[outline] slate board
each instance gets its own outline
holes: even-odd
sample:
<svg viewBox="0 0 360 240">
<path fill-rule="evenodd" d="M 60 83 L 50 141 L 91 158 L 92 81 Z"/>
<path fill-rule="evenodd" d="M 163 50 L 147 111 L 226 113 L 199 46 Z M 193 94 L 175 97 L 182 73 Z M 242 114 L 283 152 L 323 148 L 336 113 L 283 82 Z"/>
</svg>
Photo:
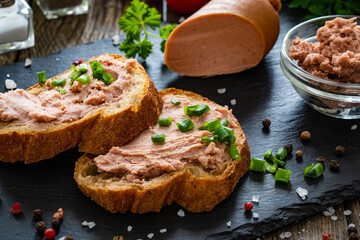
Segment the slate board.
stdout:
<svg viewBox="0 0 360 240">
<path fill-rule="evenodd" d="M 360 196 L 360 143 L 359 129 L 352 131 L 350 126 L 360 124 L 359 120 L 342 120 L 328 117 L 313 110 L 302 101 L 282 73 L 279 64 L 279 51 L 280 41 L 288 29 L 302 21 L 303 12 L 285 9 L 281 13 L 281 33 L 275 47 L 257 67 L 238 74 L 203 79 L 182 77 L 168 70 L 158 48 L 147 61 L 142 63 L 159 90 L 171 87 L 194 91 L 223 105 L 230 105 L 230 99 L 236 99 L 237 103 L 232 109 L 242 126 L 248 140 L 253 157 L 261 157 L 267 148 L 276 150 L 279 146 L 292 143 L 295 151 L 301 149 L 304 153 L 303 160 L 297 161 L 294 155 L 287 159 L 286 168 L 293 171 L 290 184 L 275 183 L 272 174 L 247 173 L 240 181 L 231 196 L 219 204 L 210 212 L 197 214 L 187 213 L 183 219 L 176 215 L 180 207 L 175 204 L 164 207 L 160 213 L 136 214 L 110 214 L 81 193 L 73 179 L 74 162 L 82 155 L 75 149 L 69 150 L 49 160 L 29 165 L 0 163 L 0 239 L 42 239 L 35 231 L 31 214 L 33 209 L 40 208 L 44 211 L 44 219 L 50 227 L 52 215 L 60 206 L 65 210 L 65 218 L 56 239 L 71 233 L 75 239 L 110 239 L 117 235 L 123 235 L 125 239 L 147 239 L 147 233 L 155 233 L 154 239 L 251 239 L 298 220 L 348 199 Z M 36 72 L 45 70 L 48 76 L 54 76 L 66 70 L 74 60 L 85 59 L 104 53 L 119 53 L 117 47 L 112 46 L 111 39 L 106 39 L 76 47 L 68 48 L 52 55 L 34 59 L 31 68 L 25 68 L 22 62 L 0 68 L 0 79 L 5 79 L 7 74 L 18 83 L 18 88 L 26 88 L 36 83 Z M 317 180 L 307 179 L 303 176 L 303 170 L 313 162 L 317 156 L 324 156 L 327 160 L 336 159 L 341 162 L 341 171 L 332 173 L 326 165 L 324 176 Z M 254 195 L 260 195 L 260 203 L 255 205 L 252 212 L 259 213 L 259 220 L 253 220 L 252 215 L 244 211 L 243 206 Z M 305 201 L 300 200 L 295 191 L 298 186 L 309 190 L 309 198 Z M 15 216 L 8 211 L 16 201 L 22 204 L 23 214 Z M 340 144 L 346 147 L 346 154 L 341 158 L 334 156 L 334 148 Z M 301 142 L 299 135 L 304 130 L 309 130 L 312 134 L 311 142 Z M 262 130 L 261 120 L 268 117 L 273 122 L 269 132 Z M 96 222 L 96 227 L 90 230 L 81 226 L 83 220 Z M 217 93 L 217 89 L 226 87 L 226 94 L 221 95 Z M 161 228 L 166 228 L 167 232 L 163 234 L 158 233 Z M 127 225 L 133 226 L 133 231 L 127 232 Z M 231 229 L 224 224 L 232 220 Z M 4 92 L 5 88 L 2 83 L 0 91 Z"/>
</svg>

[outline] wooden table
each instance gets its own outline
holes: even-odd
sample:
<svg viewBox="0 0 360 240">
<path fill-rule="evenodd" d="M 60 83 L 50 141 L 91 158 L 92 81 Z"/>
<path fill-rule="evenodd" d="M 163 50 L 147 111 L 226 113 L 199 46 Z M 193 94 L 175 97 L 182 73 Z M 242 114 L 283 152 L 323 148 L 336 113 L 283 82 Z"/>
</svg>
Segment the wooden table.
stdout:
<svg viewBox="0 0 360 240">
<path fill-rule="evenodd" d="M 90 0 L 90 6 L 89 14 L 80 16 L 70 16 L 51 21 L 47 21 L 34 1 L 29 1 L 34 11 L 34 23 L 36 42 L 35 47 L 29 49 L 7 53 L 0 55 L 0 66 L 20 61 L 24 61 L 27 58 L 35 58 L 53 53 L 67 47 L 79 45 L 99 39 L 106 38 L 121 33 L 117 23 L 126 8 L 129 4 L 130 0 Z M 338 216 L 337 221 L 332 221 L 330 217 L 326 217 L 321 213 L 312 216 L 272 232 L 263 237 L 267 240 L 280 239 L 279 235 L 284 232 L 291 232 L 293 236 L 289 239 L 322 239 L 322 234 L 330 232 L 334 239 L 341 240 L 348 238 L 347 230 L 349 223 L 354 223 L 357 227 L 360 226 L 360 198 L 357 199 L 346 201 L 342 204 L 334 207 L 336 211 L 335 215 Z M 175 20 L 180 17 L 169 10 L 168 19 Z M 349 216 L 342 215 L 345 209 L 350 209 L 353 213 Z"/>
</svg>

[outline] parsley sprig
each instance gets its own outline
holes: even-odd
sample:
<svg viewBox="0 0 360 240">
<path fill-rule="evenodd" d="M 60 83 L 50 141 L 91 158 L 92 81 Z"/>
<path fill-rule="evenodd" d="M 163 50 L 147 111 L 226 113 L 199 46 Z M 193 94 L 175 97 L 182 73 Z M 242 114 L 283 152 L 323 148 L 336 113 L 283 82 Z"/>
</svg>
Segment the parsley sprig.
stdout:
<svg viewBox="0 0 360 240">
<path fill-rule="evenodd" d="M 285 2 L 290 2 L 289 7 L 292 8 L 300 8 L 308 10 L 310 14 L 305 16 L 305 19 L 308 19 L 320 16 L 327 15 L 337 14 L 338 15 L 349 15 L 360 14 L 360 0 L 285 0 Z"/>
<path fill-rule="evenodd" d="M 148 40 L 148 36 L 150 36 L 162 39 L 161 46 L 161 51 L 164 52 L 165 46 L 167 39 L 172 31 L 176 26 L 175 24 L 162 26 L 159 30 L 159 35 L 154 34 L 148 31 L 147 26 L 154 30 L 160 27 L 161 23 L 161 15 L 155 8 L 151 8 L 145 3 L 138 0 L 133 0 L 131 4 L 124 15 L 120 18 L 119 23 L 120 29 L 126 33 L 126 38 L 120 46 L 119 49 L 125 53 L 126 57 L 131 58 L 135 58 L 137 55 L 144 59 L 148 57 L 152 51 L 153 44 Z"/>
</svg>

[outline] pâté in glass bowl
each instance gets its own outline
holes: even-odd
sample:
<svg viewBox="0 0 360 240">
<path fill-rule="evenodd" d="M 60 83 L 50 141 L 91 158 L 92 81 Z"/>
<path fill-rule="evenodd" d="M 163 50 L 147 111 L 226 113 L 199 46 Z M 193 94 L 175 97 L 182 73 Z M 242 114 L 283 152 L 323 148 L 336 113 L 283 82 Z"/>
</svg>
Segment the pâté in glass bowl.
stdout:
<svg viewBox="0 0 360 240">
<path fill-rule="evenodd" d="M 345 119 L 360 119 L 360 16 L 350 16 L 332 15 L 312 19 L 297 25 L 288 31 L 281 44 L 280 59 L 281 68 L 284 74 L 290 81 L 295 90 L 308 105 L 314 109 L 322 113 L 333 117 Z"/>
</svg>

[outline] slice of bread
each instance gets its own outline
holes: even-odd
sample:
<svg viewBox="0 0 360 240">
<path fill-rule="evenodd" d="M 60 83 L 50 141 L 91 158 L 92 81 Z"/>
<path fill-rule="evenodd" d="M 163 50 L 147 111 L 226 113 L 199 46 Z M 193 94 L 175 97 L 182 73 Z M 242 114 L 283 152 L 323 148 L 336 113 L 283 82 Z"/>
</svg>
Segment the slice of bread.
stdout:
<svg viewBox="0 0 360 240">
<path fill-rule="evenodd" d="M 214 206 L 229 196 L 239 180 L 249 169 L 250 157 L 250 150 L 244 134 L 237 120 L 230 111 L 230 116 L 232 120 L 233 124 L 232 128 L 237 139 L 235 143 L 241 156 L 241 160 L 232 160 L 230 156 L 222 160 L 222 167 L 210 170 L 197 163 L 186 163 L 183 169 L 161 174 L 159 176 L 144 178 L 140 181 L 135 182 L 130 180 L 120 173 L 104 172 L 99 172 L 96 164 L 94 160 L 96 156 L 88 154 L 83 155 L 77 162 L 74 173 L 74 178 L 82 192 L 104 208 L 113 213 L 118 212 L 124 213 L 129 210 L 134 213 L 159 212 L 163 206 L 168 205 L 175 202 L 191 212 L 200 212 L 213 210 Z M 158 92 L 165 98 L 164 109 L 169 98 L 176 97 L 180 98 L 185 96 L 195 102 L 213 104 L 217 107 L 221 107 L 217 104 L 201 96 L 194 93 L 175 89 L 168 89 Z M 139 138 L 151 141 L 147 134 L 144 139 L 145 130 L 131 142 L 122 147 L 128 147 Z M 137 143 L 131 149 L 136 150 Z M 195 127 L 194 132 L 200 132 Z M 160 117 L 169 117 L 162 114 Z M 183 106 L 178 105 L 182 110 Z M 160 157 L 160 161 L 165 160 Z M 166 141 L 163 146 L 166 146 Z"/>
<path fill-rule="evenodd" d="M 163 103 L 161 98 L 147 74 L 142 66 L 137 62 L 127 71 L 130 75 L 130 83 L 127 88 L 123 89 L 120 100 L 111 104 L 95 108 L 79 119 L 71 122 L 33 122 L 30 127 L 16 120 L 8 122 L 0 120 L 0 160 L 6 162 L 24 161 L 26 163 L 31 163 L 50 158 L 64 151 L 74 147 L 79 146 L 79 151 L 96 154 L 102 154 L 107 152 L 112 146 L 117 145 L 119 146 L 127 142 L 137 135 L 143 130 L 156 122 L 160 114 Z M 117 55 L 111 55 L 106 54 L 92 58 L 91 61 L 98 59 L 101 65 L 101 58 L 106 58 L 114 61 L 125 62 L 127 59 Z M 27 92 L 37 95 L 48 90 L 45 85 L 41 86 L 38 84 L 28 88 Z M 51 79 L 58 79 L 66 77 L 73 70 L 71 69 Z M 89 66 L 88 74 L 92 77 L 92 73 Z"/>
</svg>

